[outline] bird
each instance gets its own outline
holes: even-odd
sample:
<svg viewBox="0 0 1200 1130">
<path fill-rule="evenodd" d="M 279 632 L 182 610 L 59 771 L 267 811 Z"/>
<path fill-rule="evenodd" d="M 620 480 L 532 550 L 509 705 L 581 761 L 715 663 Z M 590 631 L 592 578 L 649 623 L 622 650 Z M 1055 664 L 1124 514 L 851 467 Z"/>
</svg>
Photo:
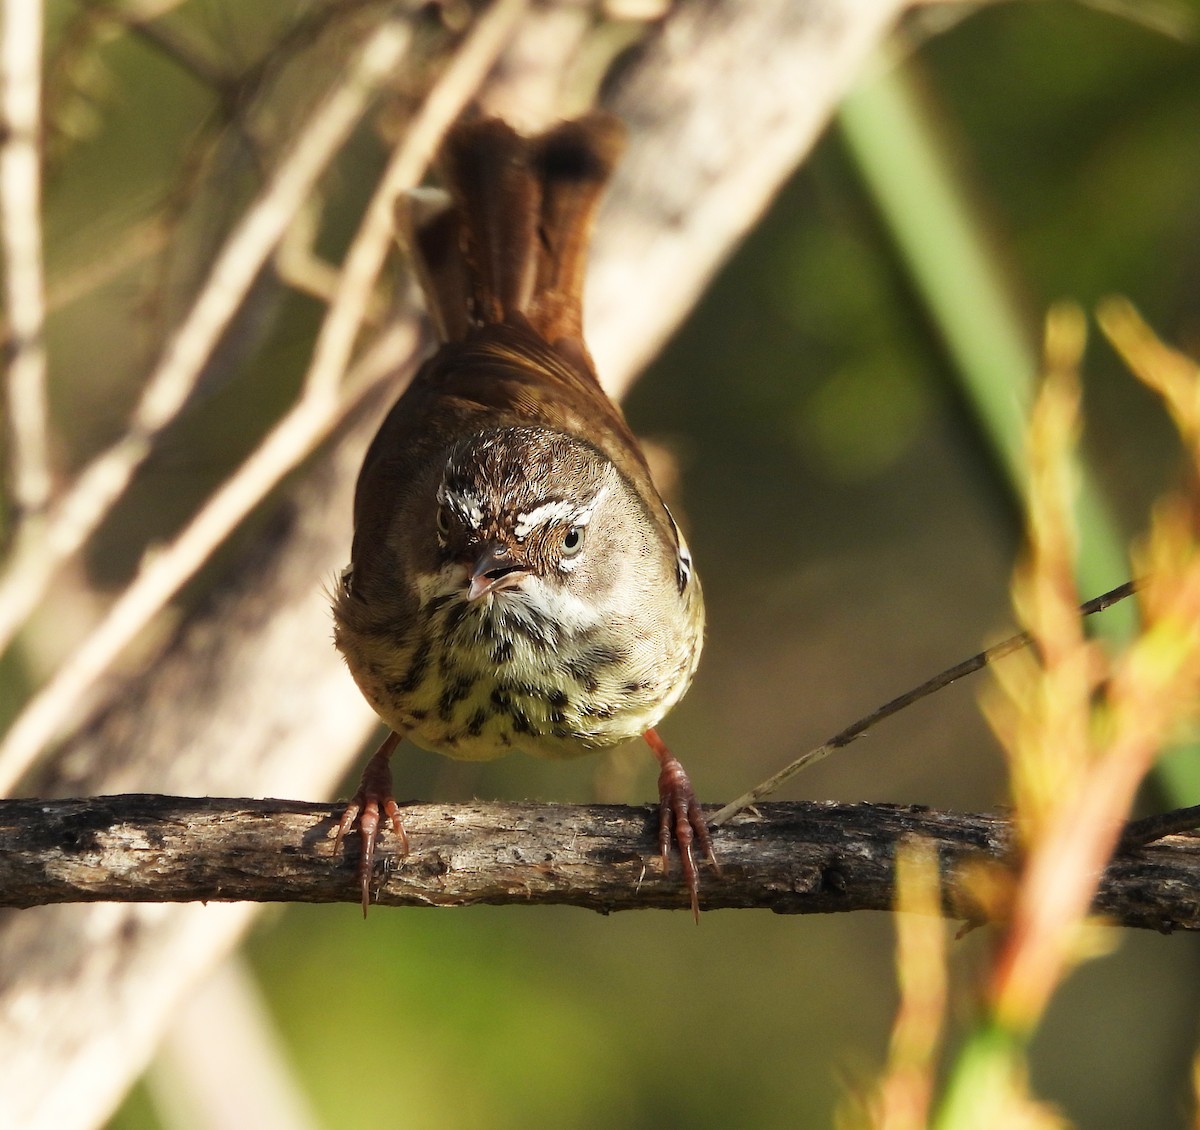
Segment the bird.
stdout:
<svg viewBox="0 0 1200 1130">
<path fill-rule="evenodd" d="M 409 844 L 392 784 L 390 759 L 401 738 L 454 758 L 486 761 L 517 749 L 546 758 L 572 758 L 643 737 L 659 762 L 658 848 L 665 874 L 674 842 L 693 915 L 698 922 L 698 854 L 719 871 L 710 832 L 687 774 L 655 728 L 688 689 L 705 636 L 701 585 L 683 534 L 655 486 L 645 455 L 619 408 L 602 389 L 582 333 L 583 285 L 595 210 L 624 148 L 624 126 L 613 114 L 594 111 L 528 136 L 496 117 L 463 118 L 447 132 L 436 161 L 445 189 L 417 191 L 399 202 L 396 217 L 440 344 L 387 414 L 366 454 L 356 486 L 351 559 L 333 593 L 334 639 L 357 685 L 391 733 L 368 762 L 339 823 L 334 850 L 355 829 L 361 838 L 357 877 L 366 914 L 379 832 L 388 823 L 406 855 Z"/>
</svg>

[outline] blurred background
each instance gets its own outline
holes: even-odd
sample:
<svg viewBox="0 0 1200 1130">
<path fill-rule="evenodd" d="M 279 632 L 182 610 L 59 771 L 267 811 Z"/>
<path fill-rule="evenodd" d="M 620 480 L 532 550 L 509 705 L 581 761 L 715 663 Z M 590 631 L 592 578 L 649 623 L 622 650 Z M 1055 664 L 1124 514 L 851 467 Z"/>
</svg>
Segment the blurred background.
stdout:
<svg viewBox="0 0 1200 1130">
<path fill-rule="evenodd" d="M 1200 8 L 1195 3 L 931 5 L 892 46 L 894 70 L 850 98 L 845 110 L 626 402 L 633 428 L 665 451 L 679 474 L 675 494 L 706 589 L 711 627 L 696 685 L 661 729 L 706 801 L 724 802 L 882 702 L 1012 630 L 1006 586 L 1020 546 L 1019 516 L 1005 462 L 1015 440 L 977 410 L 971 367 L 1035 354 L 1047 304 L 1126 294 L 1167 341 L 1200 356 Z M 828 1126 L 842 1095 L 881 1066 L 895 1002 L 891 926 L 886 914 L 784 919 L 765 913 L 629 914 L 605 918 L 573 909 L 378 910 L 366 922 L 350 905 L 268 910 L 245 950 L 315 1126 L 507 1127 Z M 200 247 L 220 201 L 183 209 L 188 163 L 213 95 L 153 37 L 122 35 L 83 51 L 76 5 L 52 4 L 51 66 L 62 134 L 50 138 L 47 213 L 50 272 L 70 276 L 134 216 L 179 212 L 186 237 Z M 1035 1044 L 1034 1087 L 1082 1127 L 1170 1127 L 1188 1121 L 1200 999 L 1200 941 L 1129 933 L 1112 937 L 1113 952 L 1076 972 L 1059 995 Z M 148 542 L 174 528 L 296 390 L 318 305 L 294 296 L 254 310 L 254 370 L 207 387 L 113 518 L 88 563 L 94 585 L 118 587 Z M 1005 803 L 1005 765 L 977 710 L 978 678 L 926 700 L 788 785 L 786 798 L 889 801 L 980 811 Z M 149 326 L 170 318 L 196 267 L 177 254 L 154 284 L 132 269 L 54 322 L 55 371 L 75 378 L 52 390 L 76 458 L 99 448 L 124 420 L 152 334 L 129 328 L 131 301 Z M 1119 552 L 1178 469 L 1169 428 L 1156 403 L 1097 340 L 1088 355 L 1085 393 L 1090 484 L 1110 511 L 1089 581 L 1106 588 L 1125 579 Z M 564 766 L 517 756 L 487 765 L 456 764 L 406 746 L 394 763 L 400 794 L 429 799 L 649 800 L 655 763 L 641 748 Z M 261 3 L 252 16 L 210 0 L 180 10 L 241 66 L 268 43 L 291 4 Z M 383 162 L 381 139 L 367 130 L 342 165 L 332 202 L 351 218 Z M 110 1123 L 115 1130 L 172 1126 L 169 1075 L 159 1070 Z M 953 944 L 954 978 L 969 985 L 989 941 L 980 930 Z M 897 120 L 909 123 L 927 148 L 892 152 Z M 944 253 L 940 281 L 923 271 L 922 252 Z M 981 287 L 956 256 L 987 264 Z M 243 186 L 235 168 L 225 185 L 232 209 Z"/>
</svg>

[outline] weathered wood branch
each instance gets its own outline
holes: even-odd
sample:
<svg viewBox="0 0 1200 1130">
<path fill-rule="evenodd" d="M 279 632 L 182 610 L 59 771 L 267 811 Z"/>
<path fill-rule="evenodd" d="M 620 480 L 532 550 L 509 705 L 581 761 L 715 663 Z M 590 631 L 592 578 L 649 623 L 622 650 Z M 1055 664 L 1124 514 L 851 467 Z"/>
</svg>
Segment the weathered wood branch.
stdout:
<svg viewBox="0 0 1200 1130">
<path fill-rule="evenodd" d="M 171 797 L 155 793 L 63 800 L 0 801 L 0 906 L 21 907 L 63 902 L 359 902 L 354 870 L 357 846 L 352 838 L 336 856 L 332 844 L 341 806 L 293 801 Z M 413 851 L 405 859 L 389 853 L 386 838 L 376 891 L 378 904 L 398 906 L 462 906 L 474 904 L 569 904 L 600 911 L 687 908 L 677 874 L 664 876 L 655 852 L 654 807 L 543 804 L 417 804 L 404 809 Z M 1000 815 L 939 812 L 920 806 L 805 802 L 766 804 L 717 833 L 721 875 L 705 872 L 702 903 L 705 909 L 756 908 L 791 914 L 886 910 L 894 905 L 895 855 L 899 844 L 914 837 L 936 847 L 942 877 L 945 914 L 978 921 L 984 914 L 972 896 L 969 870 L 982 862 L 1010 866 L 1013 840 L 1011 823 Z M 1116 924 L 1160 930 L 1200 929 L 1200 834 L 1181 834 L 1121 851 L 1104 873 L 1093 908 Z"/>
</svg>

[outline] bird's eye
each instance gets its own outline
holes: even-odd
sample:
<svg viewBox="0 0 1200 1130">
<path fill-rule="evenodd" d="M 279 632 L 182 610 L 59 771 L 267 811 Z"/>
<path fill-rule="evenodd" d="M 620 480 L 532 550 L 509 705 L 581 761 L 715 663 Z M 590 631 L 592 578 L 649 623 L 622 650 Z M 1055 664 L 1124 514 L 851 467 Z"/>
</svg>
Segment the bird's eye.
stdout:
<svg viewBox="0 0 1200 1130">
<path fill-rule="evenodd" d="M 447 507 L 443 504 L 438 507 L 436 518 L 437 530 L 444 536 L 449 534 L 450 530 L 450 515 Z"/>
<path fill-rule="evenodd" d="M 562 557 L 569 558 L 576 556 L 583 547 L 585 535 L 585 527 L 576 525 L 569 528 L 564 538 L 562 546 Z"/>
</svg>

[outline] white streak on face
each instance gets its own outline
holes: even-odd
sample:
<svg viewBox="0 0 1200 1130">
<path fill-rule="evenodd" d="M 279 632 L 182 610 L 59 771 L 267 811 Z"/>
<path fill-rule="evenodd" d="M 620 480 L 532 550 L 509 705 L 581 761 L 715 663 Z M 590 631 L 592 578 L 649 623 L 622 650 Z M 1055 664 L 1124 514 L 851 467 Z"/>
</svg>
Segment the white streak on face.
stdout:
<svg viewBox="0 0 1200 1130">
<path fill-rule="evenodd" d="M 548 585 L 539 577 L 533 576 L 526 579 L 521 586 L 495 595 L 501 618 L 526 619 L 555 622 L 568 637 L 591 630 L 610 617 L 609 610 L 597 606 L 594 602 L 577 596 L 558 585 Z"/>
<path fill-rule="evenodd" d="M 479 529 L 483 523 L 483 513 L 481 500 L 473 494 L 465 492 L 461 493 L 449 491 L 443 483 L 438 489 L 437 498 L 438 503 L 454 510 L 462 522 L 472 529 Z"/>
<path fill-rule="evenodd" d="M 574 526 L 581 526 L 586 527 L 590 522 L 596 510 L 609 491 L 609 487 L 606 483 L 596 493 L 588 505 L 578 510 L 575 514 L 570 524 Z"/>
<path fill-rule="evenodd" d="M 591 520 L 596 509 L 607 493 L 609 488 L 607 484 L 600 488 L 588 504 L 578 508 L 564 500 L 556 500 L 545 503 L 526 512 L 518 513 L 513 533 L 518 540 L 524 540 L 537 528 L 555 522 L 560 522 L 569 527 L 578 526 L 585 527 Z"/>
<path fill-rule="evenodd" d="M 571 503 L 561 500 L 556 500 L 539 505 L 528 512 L 517 513 L 513 534 L 519 540 L 523 540 L 536 529 L 551 522 L 564 521 L 572 517 L 576 509 Z"/>
</svg>

